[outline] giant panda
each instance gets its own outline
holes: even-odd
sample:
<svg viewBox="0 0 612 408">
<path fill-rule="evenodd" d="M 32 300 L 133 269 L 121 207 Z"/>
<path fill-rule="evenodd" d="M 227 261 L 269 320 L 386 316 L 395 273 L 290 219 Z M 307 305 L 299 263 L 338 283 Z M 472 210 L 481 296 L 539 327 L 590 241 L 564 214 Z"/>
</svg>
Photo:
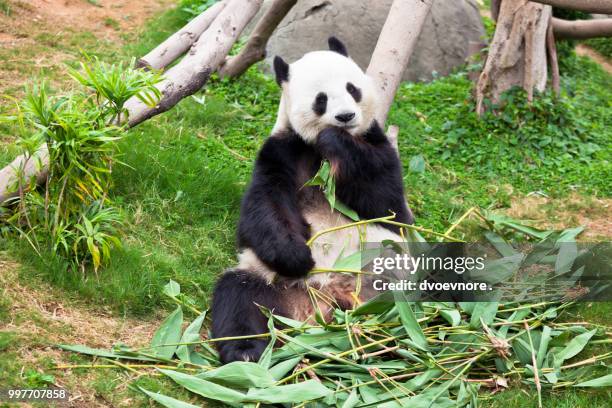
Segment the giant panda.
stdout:
<svg viewBox="0 0 612 408">
<path fill-rule="evenodd" d="M 362 242 L 402 241 L 397 226 L 386 224 L 369 224 L 365 227 L 352 227 L 321 235 L 310 248 L 306 241 L 319 231 L 353 222 L 348 218 L 332 209 L 318 186 L 303 186 L 318 172 L 323 160 L 328 160 L 336 183 L 335 197 L 356 212 L 361 219 L 371 219 L 395 214 L 395 221 L 412 224 L 413 218 L 405 200 L 401 165 L 396 151 L 375 119 L 378 102 L 377 90 L 372 81 L 349 56 L 343 43 L 331 36 L 328 41 L 330 50 L 310 52 L 290 65 L 277 55 L 273 63 L 276 79 L 282 90 L 276 123 L 270 136 L 261 148 L 256 161 L 250 185 L 243 199 L 238 227 L 239 265 L 222 274 L 214 289 L 212 307 L 212 338 L 220 338 L 252 335 L 268 332 L 267 321 L 258 306 L 263 306 L 280 315 L 303 321 L 313 318 L 315 307 L 307 288 L 315 288 L 321 295 L 316 308 L 328 318 L 334 307 L 352 308 L 358 278 L 354 274 L 336 273 L 308 274 L 312 269 L 331 268 L 338 258 L 358 251 Z M 257 361 L 267 345 L 267 340 L 258 338 L 216 342 L 221 362 Z M 374 295 L 363 289 L 358 296 L 363 299 Z"/>
</svg>

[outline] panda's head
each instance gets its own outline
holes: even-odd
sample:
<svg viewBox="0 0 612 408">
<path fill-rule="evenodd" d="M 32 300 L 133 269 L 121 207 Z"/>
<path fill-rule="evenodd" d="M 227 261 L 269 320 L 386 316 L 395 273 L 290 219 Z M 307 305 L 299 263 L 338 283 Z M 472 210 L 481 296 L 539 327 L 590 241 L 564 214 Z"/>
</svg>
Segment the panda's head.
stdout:
<svg viewBox="0 0 612 408">
<path fill-rule="evenodd" d="M 373 82 L 348 55 L 346 48 L 335 36 L 328 39 L 330 51 L 316 51 L 305 54 L 302 58 L 289 65 L 280 57 L 274 57 L 274 68 L 277 81 L 282 88 L 282 94 L 275 131 L 282 130 L 290 126 L 308 142 L 312 143 L 323 129 L 330 127 L 341 127 L 354 136 L 363 134 L 373 122 L 377 103 L 377 92 Z"/>
</svg>

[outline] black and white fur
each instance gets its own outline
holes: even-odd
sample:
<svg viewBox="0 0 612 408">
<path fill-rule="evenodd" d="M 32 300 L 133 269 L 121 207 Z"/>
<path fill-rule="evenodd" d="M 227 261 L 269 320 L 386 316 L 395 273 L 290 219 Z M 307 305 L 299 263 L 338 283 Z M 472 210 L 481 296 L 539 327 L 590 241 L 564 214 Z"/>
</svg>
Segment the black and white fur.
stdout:
<svg viewBox="0 0 612 408">
<path fill-rule="evenodd" d="M 337 306 L 347 308 L 352 306 L 351 292 L 355 290 L 355 275 L 332 273 L 307 274 L 314 268 L 331 268 L 338 257 L 355 253 L 363 241 L 401 240 L 397 227 L 387 224 L 369 224 L 364 228 L 353 227 L 322 235 L 310 248 L 305 242 L 318 231 L 335 226 L 349 224 L 351 220 L 331 209 L 319 187 L 304 187 L 305 183 L 315 175 L 324 159 L 329 161 L 335 177 L 337 199 L 358 213 L 362 220 L 396 214 L 396 222 L 412 223 L 413 219 L 405 201 L 400 162 L 396 152 L 374 118 L 377 106 L 377 92 L 370 78 L 349 58 L 345 46 L 333 36 L 329 40 L 330 51 L 310 52 L 290 66 L 279 57 L 275 58 L 274 65 L 277 81 L 283 90 L 276 124 L 271 137 L 266 141 L 258 155 L 251 183 L 243 199 L 238 231 L 239 265 L 223 274 L 216 286 L 213 298 L 213 338 L 253 335 L 268 332 L 267 320 L 257 306 L 264 306 L 281 315 L 300 320 L 312 318 L 314 308 L 306 290 L 306 283 L 329 296 Z M 217 342 L 221 360 L 225 363 L 238 360 L 257 361 L 267 344 L 263 338 Z"/>
</svg>

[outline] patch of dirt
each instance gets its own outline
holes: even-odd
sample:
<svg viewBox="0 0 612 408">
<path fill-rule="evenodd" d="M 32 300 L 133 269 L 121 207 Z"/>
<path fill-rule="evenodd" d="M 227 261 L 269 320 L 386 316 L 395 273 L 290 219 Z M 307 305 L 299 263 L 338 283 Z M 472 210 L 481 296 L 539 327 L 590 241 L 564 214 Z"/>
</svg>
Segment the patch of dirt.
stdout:
<svg viewBox="0 0 612 408">
<path fill-rule="evenodd" d="M 69 301 L 64 302 L 65 295 L 51 286 L 37 282 L 36 289 L 18 284 L 18 263 L 0 259 L 0 286 L 3 290 L 0 294 L 10 305 L 10 321 L 0 324 L 0 330 L 17 334 L 16 346 L 18 358 L 24 369 L 35 369 L 41 365 L 41 361 L 50 361 L 58 365 L 71 365 L 70 354 L 53 347 L 57 344 L 79 344 L 106 349 L 117 343 L 124 343 L 134 347 L 141 347 L 149 342 L 160 323 L 160 319 L 138 320 L 113 316 L 109 311 Z M 107 407 L 112 405 L 91 389 L 89 383 L 94 380 L 94 370 L 76 376 L 69 370 L 53 372 L 56 379 L 56 385 L 68 389 L 73 401 L 61 406 L 72 407 Z M 127 386 L 129 377 L 124 379 Z"/>
<path fill-rule="evenodd" d="M 588 196 L 582 196 L 575 194 L 568 198 L 560 199 L 553 199 L 537 195 L 533 195 L 522 197 L 517 197 L 512 200 L 511 207 L 504 212 L 512 218 L 533 220 L 535 226 L 545 229 L 561 229 L 580 226 L 585 226 L 585 231 L 579 236 L 579 240 L 587 242 L 591 241 L 610 240 L 612 236 L 612 199 L 600 199 Z"/>
<path fill-rule="evenodd" d="M 595 50 L 584 44 L 580 44 L 575 48 L 576 54 L 581 56 L 585 56 L 591 59 L 601 65 L 604 70 L 612 75 L 612 62 L 607 58 L 599 53 Z"/>
<path fill-rule="evenodd" d="M 6 93 L 21 94 L 18 90 L 30 78 L 45 77 L 40 74 L 45 72 L 53 84 L 61 84 L 66 80 L 63 75 L 66 62 L 79 58 L 81 47 L 89 52 L 95 52 L 99 49 L 107 50 L 121 46 L 148 18 L 173 4 L 172 0 L 140 0 L 136 1 L 122 0 L 3 0 L 11 10 L 7 13 L 0 12 L 0 90 L 0 94 Z"/>
<path fill-rule="evenodd" d="M 55 34 L 67 29 L 79 32 L 89 31 L 95 34 L 100 38 L 118 39 L 121 32 L 140 25 L 155 12 L 161 10 L 163 6 L 168 5 L 170 0 L 141 0 L 135 1 L 119 0 L 6 0 L 11 8 L 9 15 L 2 14 L 0 18 L 0 45 L 9 45 L 16 44 L 25 39 L 31 39 L 33 33 L 39 33 L 43 31 L 50 34 Z"/>
</svg>

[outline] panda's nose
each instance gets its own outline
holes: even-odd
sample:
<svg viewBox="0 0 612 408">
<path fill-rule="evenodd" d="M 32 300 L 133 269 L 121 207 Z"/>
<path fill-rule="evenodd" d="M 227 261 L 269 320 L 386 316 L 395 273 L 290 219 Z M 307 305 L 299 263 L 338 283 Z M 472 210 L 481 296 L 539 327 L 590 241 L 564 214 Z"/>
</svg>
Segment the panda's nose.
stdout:
<svg viewBox="0 0 612 408">
<path fill-rule="evenodd" d="M 350 112 L 348 113 L 344 113 L 336 115 L 335 118 L 337 120 L 340 122 L 344 123 L 348 123 L 350 121 L 355 117 L 355 113 L 354 112 Z"/>
</svg>

